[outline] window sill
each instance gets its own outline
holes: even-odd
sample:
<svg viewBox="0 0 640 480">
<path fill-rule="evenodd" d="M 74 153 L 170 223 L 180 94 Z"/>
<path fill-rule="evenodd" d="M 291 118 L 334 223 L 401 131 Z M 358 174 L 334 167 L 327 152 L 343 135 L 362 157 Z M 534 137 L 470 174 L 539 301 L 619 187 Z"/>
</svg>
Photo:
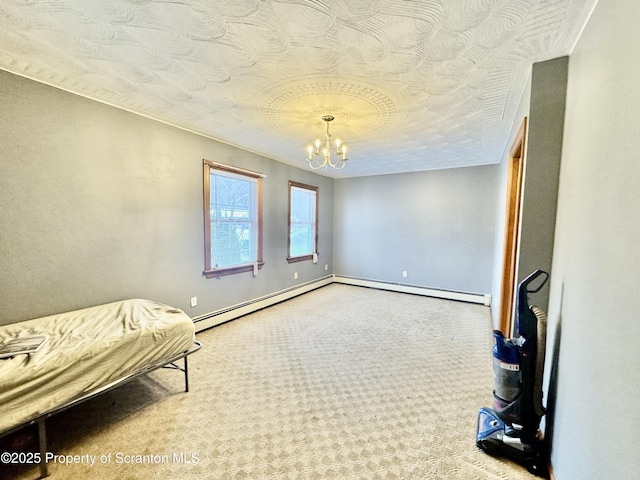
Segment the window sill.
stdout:
<svg viewBox="0 0 640 480">
<path fill-rule="evenodd" d="M 313 255 L 311 254 L 309 255 L 300 256 L 294 257 L 287 257 L 287 261 L 289 264 L 313 259 Z"/>
<path fill-rule="evenodd" d="M 240 273 L 249 272 L 254 272 L 254 264 L 252 263 L 250 264 L 246 264 L 233 266 L 210 270 L 205 270 L 202 274 L 207 278 L 218 278 L 224 276 Z M 257 266 L 258 270 L 262 269 L 265 262 L 261 261 L 257 262 Z"/>
</svg>

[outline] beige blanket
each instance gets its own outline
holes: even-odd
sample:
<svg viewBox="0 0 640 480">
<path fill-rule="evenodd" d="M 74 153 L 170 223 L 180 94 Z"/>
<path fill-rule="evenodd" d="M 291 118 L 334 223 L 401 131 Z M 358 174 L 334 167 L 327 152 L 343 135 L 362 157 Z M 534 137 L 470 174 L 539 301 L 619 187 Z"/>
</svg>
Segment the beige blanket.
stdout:
<svg viewBox="0 0 640 480">
<path fill-rule="evenodd" d="M 0 327 L 0 345 L 14 338 L 46 333 L 48 338 L 38 351 L 0 360 L 0 433 L 65 403 L 100 388 L 157 360 L 170 358 L 191 348 L 195 339 L 195 330 L 192 320 L 181 310 L 151 301 L 137 299 L 122 301 L 27 321 Z"/>
</svg>

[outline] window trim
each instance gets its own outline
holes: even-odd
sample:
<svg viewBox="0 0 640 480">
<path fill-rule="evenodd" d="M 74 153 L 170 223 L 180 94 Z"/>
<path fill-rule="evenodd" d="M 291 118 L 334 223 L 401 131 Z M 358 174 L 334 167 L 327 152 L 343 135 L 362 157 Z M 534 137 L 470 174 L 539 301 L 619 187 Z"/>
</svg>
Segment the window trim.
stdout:
<svg viewBox="0 0 640 480">
<path fill-rule="evenodd" d="M 204 234 L 205 268 L 202 274 L 207 278 L 218 278 L 223 276 L 246 272 L 258 270 L 264 266 L 262 238 L 263 224 L 262 180 L 266 175 L 248 170 L 218 163 L 209 160 L 203 159 L 203 202 Z M 257 244 L 256 263 L 241 264 L 219 268 L 211 268 L 211 230 L 210 207 L 210 175 L 212 170 L 232 173 L 251 178 L 256 180 L 257 210 Z"/>
<path fill-rule="evenodd" d="M 313 186 L 289 180 L 288 185 L 288 204 L 287 227 L 287 263 L 294 263 L 309 260 L 313 260 L 318 254 L 318 239 L 319 197 L 319 187 Z M 302 189 L 310 190 L 315 192 L 315 197 L 314 242 L 314 253 L 300 256 L 290 256 L 291 246 L 291 195 L 292 187 L 296 187 Z"/>
</svg>

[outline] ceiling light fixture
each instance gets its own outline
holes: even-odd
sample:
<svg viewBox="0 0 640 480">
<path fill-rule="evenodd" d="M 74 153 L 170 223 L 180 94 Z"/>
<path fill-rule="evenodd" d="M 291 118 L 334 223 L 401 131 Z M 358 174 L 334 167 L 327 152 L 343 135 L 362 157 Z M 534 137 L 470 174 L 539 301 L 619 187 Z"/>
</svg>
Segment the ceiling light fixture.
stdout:
<svg viewBox="0 0 640 480">
<path fill-rule="evenodd" d="M 311 145 L 307 147 L 307 158 L 310 168 L 317 169 L 330 166 L 335 169 L 340 169 L 344 168 L 348 159 L 346 156 L 347 147 L 336 138 L 333 149 L 330 141 L 332 136 L 329 130 L 329 123 L 335 119 L 332 115 L 326 115 L 321 118 L 326 124 L 326 130 L 324 146 L 321 150 L 321 139 L 316 139 L 313 146 Z"/>
</svg>

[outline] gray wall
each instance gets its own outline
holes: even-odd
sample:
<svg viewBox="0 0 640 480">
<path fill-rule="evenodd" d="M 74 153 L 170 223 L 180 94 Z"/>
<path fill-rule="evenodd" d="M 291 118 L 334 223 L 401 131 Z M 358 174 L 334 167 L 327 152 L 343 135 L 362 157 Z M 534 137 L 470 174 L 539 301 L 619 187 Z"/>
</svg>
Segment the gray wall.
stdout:
<svg viewBox="0 0 640 480">
<path fill-rule="evenodd" d="M 549 308 L 548 368 L 551 409 L 547 432 L 552 441 L 552 460 L 557 480 L 633 479 L 640 471 L 638 440 L 640 433 L 640 359 L 638 343 L 640 336 L 640 307 L 638 288 L 640 281 L 640 256 L 637 249 L 640 236 L 640 162 L 637 155 L 640 150 L 640 60 L 637 54 L 640 37 L 637 21 L 640 16 L 640 4 L 635 0 L 622 0 L 615 2 L 599 2 L 570 59 L 564 140 Z"/>
<path fill-rule="evenodd" d="M 517 269 L 517 279 L 518 283 L 536 269 L 541 269 L 551 273 L 560 166 L 562 153 L 562 142 L 565 111 L 568 56 L 535 64 L 532 69 L 530 105 L 521 214 L 519 255 Z M 546 311 L 548 306 L 548 284 L 530 301 Z"/>
<path fill-rule="evenodd" d="M 523 91 L 522 99 L 517 110 L 506 148 L 502 155 L 499 171 L 496 229 L 495 256 L 492 290 L 492 312 L 495 328 L 499 323 L 501 283 L 502 278 L 506 211 L 506 198 L 507 176 L 510 157 L 509 151 L 525 117 L 528 117 L 525 151 L 525 169 L 523 179 L 523 195 L 521 207 L 520 232 L 516 270 L 516 285 L 537 268 L 551 273 L 560 166 L 562 153 L 562 141 L 566 96 L 568 56 L 532 65 L 532 74 Z M 548 304 L 549 285 L 545 287 L 530 301 L 546 311 Z"/>
<path fill-rule="evenodd" d="M 335 180 L 334 246 L 335 250 L 334 270 L 336 274 L 373 280 L 472 293 L 489 293 L 491 289 L 494 246 L 496 194 L 498 166 L 487 166 Z M 402 277 L 403 269 L 409 273 L 406 279 Z"/>
<path fill-rule="evenodd" d="M 327 275 L 323 265 L 333 263 L 333 180 L 274 161 L 246 151 L 4 72 L 0 70 L 0 252 L 0 325 L 124 298 L 143 297 L 177 306 L 196 316 Z M 264 267 L 256 278 L 249 273 L 208 280 L 204 278 L 202 158 L 255 170 L 268 175 L 264 182 Z M 289 179 L 320 187 L 319 263 L 287 264 L 287 183 Z M 199 307 L 189 309 L 189 298 L 197 295 Z M 293 271 L 300 273 L 295 281 Z"/>
</svg>

